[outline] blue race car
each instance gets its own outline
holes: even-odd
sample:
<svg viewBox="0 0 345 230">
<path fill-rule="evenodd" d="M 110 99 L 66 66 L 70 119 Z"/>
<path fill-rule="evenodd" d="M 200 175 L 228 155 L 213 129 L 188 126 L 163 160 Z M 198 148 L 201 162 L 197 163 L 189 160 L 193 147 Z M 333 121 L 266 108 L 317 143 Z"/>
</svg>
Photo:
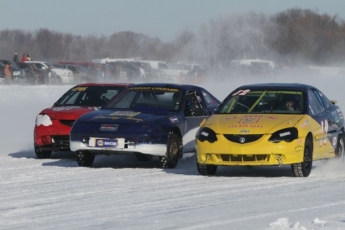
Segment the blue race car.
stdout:
<svg viewBox="0 0 345 230">
<path fill-rule="evenodd" d="M 154 155 L 159 157 L 163 168 L 174 168 L 184 152 L 195 152 L 195 135 L 202 120 L 211 115 L 221 102 L 218 99 L 205 89 L 201 87 L 193 85 L 184 85 L 161 83 L 144 83 L 130 86 L 112 100 L 102 109 L 82 115 L 74 124 L 70 133 L 70 149 L 77 152 L 77 161 L 80 166 L 91 166 L 96 155 L 131 154 L 135 154 L 139 161 L 149 161 Z"/>
</svg>

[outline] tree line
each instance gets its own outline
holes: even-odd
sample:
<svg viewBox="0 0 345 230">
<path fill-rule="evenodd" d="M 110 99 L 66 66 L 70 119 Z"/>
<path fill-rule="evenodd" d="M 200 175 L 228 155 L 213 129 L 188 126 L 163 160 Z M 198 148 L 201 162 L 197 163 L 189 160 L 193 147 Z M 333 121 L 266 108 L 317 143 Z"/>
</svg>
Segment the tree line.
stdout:
<svg viewBox="0 0 345 230">
<path fill-rule="evenodd" d="M 11 59 L 14 53 L 28 53 L 36 60 L 58 61 L 56 60 L 88 61 L 94 58 L 102 58 L 107 56 L 113 58 L 127 58 L 138 57 L 153 60 L 195 62 L 212 66 L 217 65 L 221 67 L 227 67 L 232 59 L 255 58 L 268 59 L 286 65 L 295 65 L 299 63 L 305 63 L 323 65 L 333 63 L 342 64 L 345 59 L 345 22 L 336 15 L 321 14 L 315 11 L 308 9 L 293 8 L 271 15 L 260 14 L 253 12 L 243 15 L 233 15 L 223 16 L 210 20 L 204 24 L 195 32 L 188 30 L 181 31 L 177 36 L 170 41 L 163 41 L 159 38 L 131 31 L 116 32 L 109 36 L 96 36 L 92 35 L 82 36 L 54 31 L 47 28 L 42 28 L 32 32 L 14 29 L 8 29 L 0 31 L 0 47 L 2 59 Z"/>
</svg>

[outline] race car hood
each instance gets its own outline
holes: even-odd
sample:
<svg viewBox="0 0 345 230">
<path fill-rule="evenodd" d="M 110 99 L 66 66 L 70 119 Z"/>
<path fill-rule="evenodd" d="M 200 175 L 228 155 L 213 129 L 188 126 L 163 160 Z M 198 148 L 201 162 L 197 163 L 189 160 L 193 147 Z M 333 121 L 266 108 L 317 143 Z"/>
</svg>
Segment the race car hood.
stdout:
<svg viewBox="0 0 345 230">
<path fill-rule="evenodd" d="M 146 112 L 142 111 L 120 110 L 113 110 L 101 109 L 103 110 L 99 110 L 86 114 L 79 118 L 79 121 L 85 122 L 100 123 L 125 123 L 129 124 L 133 123 L 138 124 L 151 123 L 163 117 L 169 117 L 170 114 L 165 112 L 161 113 L 155 113 L 147 111 Z M 172 117 L 171 120 L 174 116 L 170 116 Z"/>
<path fill-rule="evenodd" d="M 53 107 L 44 109 L 40 114 L 44 114 L 48 115 L 51 119 L 62 120 L 75 120 L 81 116 L 82 115 L 91 111 L 97 110 L 99 108 L 97 107 L 92 107 L 72 106 L 60 106 L 58 107 Z"/>
<path fill-rule="evenodd" d="M 260 134 L 271 133 L 277 130 L 289 127 L 294 127 L 298 121 L 302 119 L 305 115 L 298 115 L 294 114 L 292 115 L 262 114 L 217 114 L 210 117 L 207 121 L 205 125 L 210 128 L 217 133 L 240 134 Z"/>
</svg>

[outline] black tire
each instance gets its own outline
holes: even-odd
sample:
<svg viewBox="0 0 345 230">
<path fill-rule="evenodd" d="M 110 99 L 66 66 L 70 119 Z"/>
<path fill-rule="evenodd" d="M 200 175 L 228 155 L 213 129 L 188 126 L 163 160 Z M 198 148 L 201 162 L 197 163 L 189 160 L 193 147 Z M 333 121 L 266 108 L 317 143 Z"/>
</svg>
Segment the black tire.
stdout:
<svg viewBox="0 0 345 230">
<path fill-rule="evenodd" d="M 312 140 L 311 142 L 310 138 L 307 138 L 305 142 L 304 155 L 303 162 L 294 164 L 291 165 L 292 170 L 295 177 L 308 177 L 310 174 L 311 173 L 313 160 L 312 159 L 313 154 L 311 153 L 313 152 L 312 145 Z"/>
<path fill-rule="evenodd" d="M 77 154 L 77 162 L 79 166 L 88 167 L 92 166 L 93 163 L 95 158 L 95 155 L 88 152 L 82 151 L 78 151 Z"/>
<path fill-rule="evenodd" d="M 137 154 L 135 155 L 138 161 L 142 161 L 142 162 L 146 161 L 150 161 L 151 160 L 153 156 L 152 155 L 142 154 Z"/>
<path fill-rule="evenodd" d="M 217 170 L 217 166 L 215 165 L 199 164 L 197 161 L 197 169 L 200 175 L 207 176 L 214 176 L 216 174 Z"/>
<path fill-rule="evenodd" d="M 182 154 L 182 143 L 181 138 L 177 135 L 175 133 L 171 132 L 168 137 L 167 150 L 166 155 L 161 157 L 160 158 L 162 164 L 162 168 L 175 168 L 177 164 L 181 154 Z"/>
<path fill-rule="evenodd" d="M 34 148 L 36 156 L 39 159 L 43 159 L 50 158 L 52 153 L 52 151 L 48 150 L 42 150 L 38 147 L 36 145 Z"/>
<path fill-rule="evenodd" d="M 338 140 L 336 151 L 335 153 L 337 158 L 341 161 L 344 162 L 345 160 L 344 161 L 345 155 L 345 146 L 344 135 L 342 134 L 343 135 L 339 135 Z"/>
</svg>

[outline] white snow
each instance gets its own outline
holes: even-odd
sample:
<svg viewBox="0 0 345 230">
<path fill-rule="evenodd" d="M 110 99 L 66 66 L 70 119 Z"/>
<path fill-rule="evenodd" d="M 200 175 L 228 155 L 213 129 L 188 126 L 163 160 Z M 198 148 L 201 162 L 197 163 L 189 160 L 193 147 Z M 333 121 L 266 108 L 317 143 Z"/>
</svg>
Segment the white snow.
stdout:
<svg viewBox="0 0 345 230">
<path fill-rule="evenodd" d="M 345 163 L 337 162 L 332 160 L 315 162 L 311 175 L 306 178 L 294 178 L 289 167 L 220 167 L 215 177 L 199 177 L 195 164 L 194 154 L 185 155 L 175 169 L 163 170 L 156 158 L 149 162 L 138 162 L 134 156 L 107 156 L 97 157 L 92 168 L 79 167 L 75 160 L 75 154 L 68 152 L 53 153 L 52 158 L 41 160 L 35 158 L 33 147 L 33 130 L 36 116 L 42 109 L 51 105 L 71 86 L 0 86 L 0 141 L 1 145 L 0 158 L 0 229 L 170 229 L 187 229 L 281 230 L 290 229 L 307 230 L 324 230 L 345 229 Z M 238 79 L 205 85 L 205 87 L 221 99 L 237 86 L 248 83 L 265 82 L 298 82 L 307 83 L 317 86 L 331 99 L 336 99 L 345 113 L 345 76 L 335 76 L 329 77 L 292 74 L 288 77 L 284 76 L 268 78 L 258 77 L 246 79 Z"/>
</svg>

